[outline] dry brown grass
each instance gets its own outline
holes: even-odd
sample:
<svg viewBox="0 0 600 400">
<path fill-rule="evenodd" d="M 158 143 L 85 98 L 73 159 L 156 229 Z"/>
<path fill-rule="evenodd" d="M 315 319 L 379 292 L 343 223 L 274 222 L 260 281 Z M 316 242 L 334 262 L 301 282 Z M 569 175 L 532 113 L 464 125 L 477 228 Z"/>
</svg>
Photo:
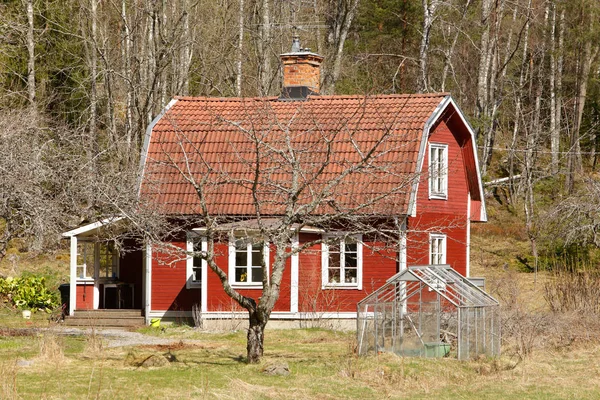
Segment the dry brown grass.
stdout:
<svg viewBox="0 0 600 400">
<path fill-rule="evenodd" d="M 38 339 L 39 349 L 38 361 L 40 361 L 56 365 L 60 365 L 65 361 L 64 348 L 64 339 L 53 332 L 49 331 L 40 336 Z"/>
</svg>

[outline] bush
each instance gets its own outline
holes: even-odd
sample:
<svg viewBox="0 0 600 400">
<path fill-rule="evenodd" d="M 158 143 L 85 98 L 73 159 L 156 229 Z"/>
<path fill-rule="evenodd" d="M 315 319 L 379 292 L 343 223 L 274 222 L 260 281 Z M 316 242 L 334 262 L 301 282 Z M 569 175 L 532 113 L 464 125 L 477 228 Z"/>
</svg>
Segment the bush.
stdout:
<svg viewBox="0 0 600 400">
<path fill-rule="evenodd" d="M 19 278 L 0 278 L 0 298 L 16 307 L 23 309 L 39 309 L 49 312 L 60 305 L 59 297 L 57 292 L 49 290 L 46 286 L 45 277 L 28 276 Z"/>
</svg>

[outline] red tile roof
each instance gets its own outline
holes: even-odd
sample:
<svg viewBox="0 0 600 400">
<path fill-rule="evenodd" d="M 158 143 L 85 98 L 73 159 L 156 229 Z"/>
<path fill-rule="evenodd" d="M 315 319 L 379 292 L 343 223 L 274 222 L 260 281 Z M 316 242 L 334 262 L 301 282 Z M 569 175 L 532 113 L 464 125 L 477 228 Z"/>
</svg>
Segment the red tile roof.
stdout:
<svg viewBox="0 0 600 400">
<path fill-rule="evenodd" d="M 201 214 L 202 208 L 192 181 L 196 181 L 205 195 L 208 212 L 226 215 L 256 215 L 256 204 L 260 204 L 260 214 L 265 215 L 283 215 L 295 186 L 306 184 L 306 189 L 300 192 L 294 207 L 304 207 L 316 200 L 321 204 L 313 213 L 327 213 L 337 209 L 350 210 L 358 214 L 397 215 L 407 213 L 409 196 L 418 173 L 417 160 L 425 124 L 447 94 L 425 94 L 421 95 L 357 96 L 311 96 L 307 101 L 281 101 L 274 98 L 202 98 L 180 97 L 153 127 L 147 149 L 140 191 L 141 198 L 159 207 L 161 212 L 168 214 Z M 253 199 L 253 186 L 257 201 Z"/>
</svg>

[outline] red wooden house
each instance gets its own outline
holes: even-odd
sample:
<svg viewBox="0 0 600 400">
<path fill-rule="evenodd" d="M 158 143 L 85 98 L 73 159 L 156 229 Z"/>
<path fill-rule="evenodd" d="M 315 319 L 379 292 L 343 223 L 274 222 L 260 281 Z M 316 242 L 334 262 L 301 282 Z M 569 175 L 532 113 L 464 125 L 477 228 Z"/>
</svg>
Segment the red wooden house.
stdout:
<svg viewBox="0 0 600 400">
<path fill-rule="evenodd" d="M 181 249 L 180 256 L 148 242 L 142 250 L 124 252 L 122 256 L 102 239 L 102 229 L 108 224 L 125 224 L 123 219 L 104 220 L 63 234 L 71 239 L 71 299 L 70 314 L 77 309 L 130 308 L 142 310 L 146 318 L 189 317 L 195 304 L 207 320 L 232 316 L 232 300 L 225 294 L 219 277 L 208 268 L 205 261 L 191 253 L 206 250 L 205 226 L 188 222 L 196 216 L 208 213 L 220 217 L 219 231 L 229 233 L 215 242 L 215 261 L 228 275 L 228 282 L 238 291 L 258 299 L 262 285 L 261 259 L 274 260 L 271 247 L 253 236 L 257 226 L 256 196 L 260 201 L 260 223 L 276 223 L 286 215 L 284 194 L 296 175 L 284 150 L 292 148 L 310 189 L 294 206 L 301 208 L 321 196 L 311 215 L 323 216 L 341 208 L 379 224 L 396 224 L 398 236 L 394 246 L 389 247 L 379 235 L 353 230 L 351 235 L 345 234 L 344 223 L 323 225 L 296 220 L 290 246 L 299 248 L 310 242 L 315 244 L 288 258 L 278 300 L 270 319 L 300 320 L 317 316 L 344 319 L 356 318 L 356 303 L 385 283 L 388 278 L 410 265 L 447 264 L 468 277 L 470 223 L 487 221 L 473 131 L 451 96 L 445 93 L 409 95 L 354 96 L 326 96 L 318 94 L 320 56 L 303 49 L 282 55 L 285 85 L 281 97 L 255 98 L 175 98 L 148 128 L 141 159 L 140 198 L 161 213 L 185 220 L 187 232 L 172 236 L 169 245 Z M 261 169 L 260 179 L 256 179 L 257 158 Z M 199 201 L 198 186 L 204 191 L 203 201 Z M 257 146 L 267 150 L 257 156 Z"/>
</svg>

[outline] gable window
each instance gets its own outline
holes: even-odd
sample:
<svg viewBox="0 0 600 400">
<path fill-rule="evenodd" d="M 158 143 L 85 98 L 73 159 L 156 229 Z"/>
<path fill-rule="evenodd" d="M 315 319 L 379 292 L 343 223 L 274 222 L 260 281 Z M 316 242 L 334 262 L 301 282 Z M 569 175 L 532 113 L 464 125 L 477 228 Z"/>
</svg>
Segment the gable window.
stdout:
<svg viewBox="0 0 600 400">
<path fill-rule="evenodd" d="M 322 245 L 322 284 L 324 288 L 330 287 L 356 289 L 362 289 L 362 244 L 360 235 L 347 236 L 333 235 L 327 235 L 323 237 L 325 241 Z"/>
<path fill-rule="evenodd" d="M 205 238 L 192 233 L 188 235 L 187 248 L 188 256 L 186 262 L 186 274 L 187 278 L 186 283 L 186 288 L 201 288 L 202 284 L 203 269 L 206 267 L 206 261 L 200 255 L 202 252 L 207 250 L 207 244 Z"/>
<path fill-rule="evenodd" d="M 440 234 L 430 234 L 430 251 L 429 264 L 446 264 L 446 235 Z"/>
<path fill-rule="evenodd" d="M 436 144 L 430 143 L 429 166 L 429 188 L 430 198 L 447 199 L 448 185 L 448 146 L 444 144 Z"/>
<path fill-rule="evenodd" d="M 269 252 L 268 245 L 263 241 L 255 237 L 248 237 L 244 238 L 235 238 L 230 241 L 229 248 L 229 278 L 230 284 L 237 286 L 257 288 L 261 288 L 263 280 L 263 271 L 262 267 L 263 259 L 268 268 Z"/>
</svg>

